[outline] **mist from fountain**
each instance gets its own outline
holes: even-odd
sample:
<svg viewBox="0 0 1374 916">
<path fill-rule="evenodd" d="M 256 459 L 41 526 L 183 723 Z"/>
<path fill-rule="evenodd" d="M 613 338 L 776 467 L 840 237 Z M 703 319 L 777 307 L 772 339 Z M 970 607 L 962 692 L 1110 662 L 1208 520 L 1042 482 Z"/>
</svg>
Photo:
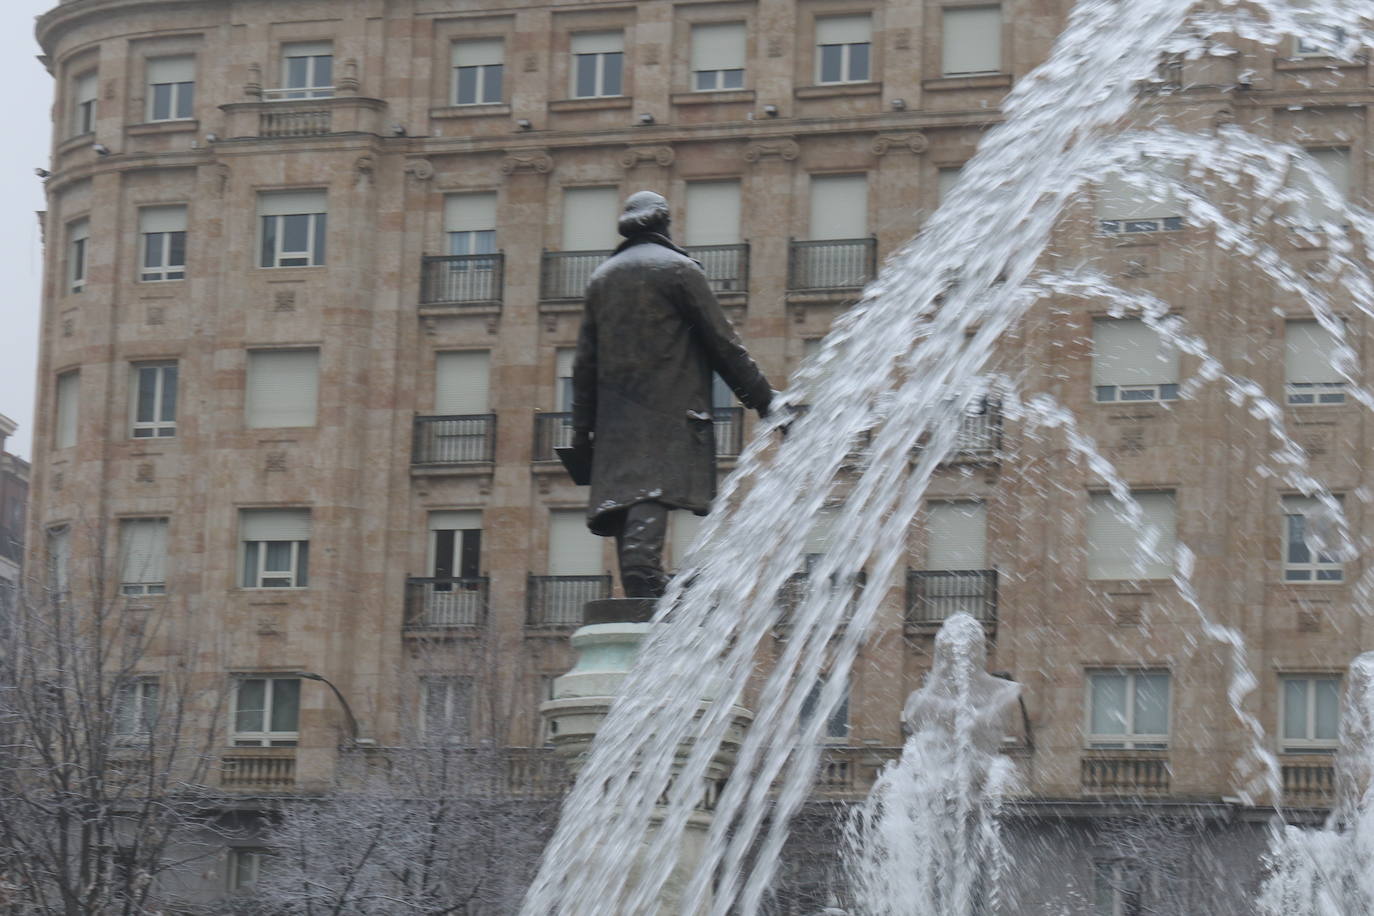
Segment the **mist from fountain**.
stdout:
<svg viewBox="0 0 1374 916">
<path fill-rule="evenodd" d="M 745 451 L 656 616 L 657 623 L 582 769 L 523 910 L 527 914 L 650 913 L 672 874 L 703 780 L 753 676 L 755 714 L 680 910 L 685 913 L 754 913 L 766 897 L 790 821 L 807 796 L 819 760 L 823 724 L 844 699 L 851 669 L 906 558 L 907 536 L 934 471 L 954 446 L 959 420 L 971 406 L 994 394 L 1023 442 L 1053 436 L 1118 499 L 1122 514 L 1141 534 L 1140 564 L 1158 553 L 1160 542 L 1123 480 L 1066 408 L 1045 392 L 1021 392 L 1021 378 L 996 371 L 993 346 L 1043 300 L 1100 300 L 1117 316 L 1137 316 L 1199 365 L 1180 387 L 1184 399 L 1214 384 L 1264 425 L 1276 445 L 1254 477 L 1318 498 L 1325 507 L 1333 552 L 1359 551 L 1338 502 L 1308 468 L 1306 455 L 1284 428 L 1283 411 L 1255 381 L 1230 370 L 1166 303 L 1117 285 L 1085 265 L 1038 269 L 1055 226 L 1092 183 L 1114 174 L 1147 193 L 1176 199 L 1186 226 L 1208 232 L 1217 247 L 1245 260 L 1279 292 L 1304 301 L 1339 344 L 1336 365 L 1353 399 L 1370 408 L 1374 399 L 1354 378 L 1355 362 L 1334 304 L 1374 315 L 1374 287 L 1366 270 L 1374 227 L 1367 213 L 1345 206 L 1340 192 L 1304 152 L 1223 123 L 1200 135 L 1154 124 L 1136 106 L 1163 53 L 1192 57 L 1225 52 L 1224 34 L 1270 44 L 1298 34 L 1347 58 L 1374 42 L 1370 3 L 1335 0 L 1216 2 L 1199 11 L 1190 0 L 1082 0 L 1048 59 L 1007 95 L 1003 123 L 987 133 L 957 185 L 917 238 L 891 259 L 857 305 L 844 314 Z M 1228 668 L 1228 698 L 1251 743 L 1235 777 L 1235 794 L 1247 802 L 1279 792 L 1278 764 L 1249 696 L 1256 684 L 1241 631 L 1214 620 L 1192 584 L 1193 553 L 1181 544 L 1172 560 L 1179 600 L 1196 618 L 1199 637 L 1216 641 Z M 777 597 L 797 569 L 822 509 L 831 509 L 836 537 L 809 570 L 813 587 L 786 616 Z M 1328 259 L 1316 276 L 1295 268 L 1270 240 L 1274 226 L 1326 244 Z M 1316 202 L 1339 213 L 1354 233 L 1312 218 Z M 785 627 L 771 670 L 758 671 L 757 660 Z M 1366 599 L 1374 588 L 1373 564 L 1356 591 Z M 1243 206 L 1219 207 L 1213 187 Z M 815 715 L 801 714 L 819 684 Z"/>
</svg>

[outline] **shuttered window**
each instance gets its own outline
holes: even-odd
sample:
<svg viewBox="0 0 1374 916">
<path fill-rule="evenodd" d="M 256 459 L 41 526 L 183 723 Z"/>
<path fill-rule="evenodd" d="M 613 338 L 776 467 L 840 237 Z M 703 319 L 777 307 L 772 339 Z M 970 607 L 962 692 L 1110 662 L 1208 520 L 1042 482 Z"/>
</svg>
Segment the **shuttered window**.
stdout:
<svg viewBox="0 0 1374 916">
<path fill-rule="evenodd" d="M 549 552 L 548 565 L 549 576 L 585 576 L 602 575 L 605 568 L 603 561 L 603 540 L 589 531 L 586 526 L 585 512 L 580 509 L 561 510 L 550 510 Z"/>
<path fill-rule="evenodd" d="M 51 527 L 46 531 L 45 540 L 47 568 L 46 582 L 49 589 L 57 597 L 62 598 L 68 590 L 71 572 L 71 541 L 70 528 L 65 525 Z"/>
<path fill-rule="evenodd" d="M 675 571 L 680 567 L 688 549 L 696 538 L 705 519 L 685 509 L 678 509 L 669 513 L 669 525 L 665 563 L 669 571 Z"/>
<path fill-rule="evenodd" d="M 187 208 L 184 204 L 146 207 L 139 209 L 140 249 L 140 263 L 139 278 L 141 282 L 150 282 L 181 279 L 185 278 L 187 225 Z"/>
<path fill-rule="evenodd" d="M 168 520 L 164 518 L 124 519 L 120 524 L 120 544 L 121 592 L 125 595 L 165 594 L 165 580 Z"/>
<path fill-rule="evenodd" d="M 942 17 L 942 73 L 947 77 L 998 73 L 1002 71 L 1002 52 L 1001 47 L 1002 21 L 1000 5 L 976 7 L 953 7 L 944 9 Z"/>
<path fill-rule="evenodd" d="M 77 442 L 78 428 L 80 371 L 73 370 L 58 375 L 56 381 L 55 402 L 54 447 L 60 449 L 74 446 Z"/>
<path fill-rule="evenodd" d="M 943 203 L 953 190 L 959 179 L 962 171 L 962 167 L 947 167 L 938 169 L 937 178 L 937 184 L 938 202 Z"/>
<path fill-rule="evenodd" d="M 557 348 L 555 355 L 555 410 L 561 412 L 570 412 L 572 408 L 572 378 L 576 352 L 575 347 Z"/>
<path fill-rule="evenodd" d="M 1152 491 L 1132 494 L 1142 510 L 1146 525 L 1158 530 L 1155 557 L 1144 556 L 1143 533 L 1132 526 L 1122 514 L 1125 509 L 1106 493 L 1090 494 L 1086 530 L 1088 553 L 1088 577 L 1094 580 L 1169 579 L 1175 570 L 1173 560 L 1176 543 L 1175 514 L 1175 495 L 1171 492 Z"/>
<path fill-rule="evenodd" d="M 619 196 L 617 188 L 604 187 L 600 188 L 571 188 L 564 191 L 563 204 L 562 248 L 566 251 L 593 251 L 610 250 L 616 247 L 619 237 L 617 227 L 619 212 Z"/>
<path fill-rule="evenodd" d="M 1314 159 L 1326 176 L 1336 188 L 1340 200 L 1333 204 L 1319 193 L 1315 184 L 1303 174 L 1295 172 L 1293 176 L 1293 187 L 1305 196 L 1299 215 L 1301 224 L 1313 228 L 1327 224 L 1342 226 L 1348 222 L 1340 204 L 1350 199 L 1351 183 L 1351 158 L 1349 148 L 1307 149 L 1307 154 Z"/>
<path fill-rule="evenodd" d="M 1101 230 L 1108 233 L 1132 233 L 1182 229 L 1182 204 L 1168 188 L 1145 188 L 1132 183 L 1120 174 L 1109 174 L 1101 178 L 1098 186 L 1095 207 Z M 1162 163 L 1154 170 L 1161 181 L 1177 181 L 1183 178 L 1184 168 L 1178 163 Z"/>
<path fill-rule="evenodd" d="M 483 350 L 440 352 L 436 354 L 436 371 L 435 414 L 442 416 L 469 416 L 486 414 L 490 411 L 489 400 L 490 352 Z"/>
<path fill-rule="evenodd" d="M 73 109 L 72 132 L 75 136 L 94 132 L 95 127 L 98 92 L 98 75 L 95 70 L 76 76 L 73 82 Z"/>
<path fill-rule="evenodd" d="M 334 94 L 333 61 L 333 46 L 329 41 L 287 43 L 282 46 L 282 88 L 266 96 L 273 99 L 331 98 Z"/>
<path fill-rule="evenodd" d="M 1285 323 L 1285 374 L 1287 403 L 1296 405 L 1341 404 L 1346 400 L 1344 381 L 1333 365 L 1336 351 L 1336 338 L 1315 320 L 1293 320 Z"/>
<path fill-rule="evenodd" d="M 497 192 L 450 194 L 445 197 L 444 219 L 449 255 L 467 255 L 490 254 L 496 252 L 495 235 L 497 204 Z M 466 267 L 491 269 L 490 265 L 484 262 L 462 265 Z"/>
<path fill-rule="evenodd" d="M 813 176 L 811 180 L 810 219 L 810 238 L 815 240 L 836 239 L 858 239 L 868 236 L 868 199 L 867 178 L 863 175 L 844 175 L 840 176 Z"/>
<path fill-rule="evenodd" d="M 302 588 L 308 585 L 309 541 L 313 532 L 310 509 L 245 509 L 240 511 L 240 535 L 242 567 L 242 586 L 246 588 Z"/>
<path fill-rule="evenodd" d="M 623 60 L 624 39 L 622 31 L 575 33 L 570 40 L 570 49 L 572 56 L 572 96 L 576 98 L 621 96 L 623 91 Z"/>
<path fill-rule="evenodd" d="M 503 64 L 504 44 L 501 39 L 478 39 L 455 42 L 453 46 L 453 105 L 491 104 L 502 102 Z"/>
<path fill-rule="evenodd" d="M 149 121 L 192 119 L 194 110 L 195 58 L 191 56 L 154 57 L 147 61 L 148 105 L 147 117 Z"/>
<path fill-rule="evenodd" d="M 318 390 L 319 352 L 314 349 L 294 350 L 255 350 L 248 353 L 245 393 L 245 421 L 248 428 L 307 427 L 316 425 Z"/>
<path fill-rule="evenodd" d="M 1094 319 L 1093 328 L 1093 380 L 1096 400 L 1100 402 L 1172 400 L 1178 398 L 1178 352 L 1140 319 Z"/>
<path fill-rule="evenodd" d="M 168 438 L 176 436 L 176 418 L 178 395 L 178 366 L 176 362 L 159 362 L 155 363 L 136 363 L 131 366 L 131 386 L 133 395 L 131 406 L 131 434 L 133 438 Z"/>
<path fill-rule="evenodd" d="M 692 88 L 697 91 L 743 88 L 747 54 L 746 43 L 746 28 L 744 23 L 702 23 L 691 26 L 691 53 Z"/>
<path fill-rule="evenodd" d="M 266 268 L 301 267 L 326 264 L 327 216 L 327 193 L 323 190 L 300 190 L 294 191 L 266 192 L 259 194 L 258 210 L 260 223 L 260 266 Z"/>
<path fill-rule="evenodd" d="M 470 740 L 474 685 L 473 678 L 454 676 L 426 676 L 421 679 L 421 695 L 420 726 L 421 734 L 427 741 L 442 744 L 463 744 Z"/>
<path fill-rule="evenodd" d="M 973 501 L 933 502 L 928 504 L 927 551 L 926 568 L 932 570 L 983 570 L 988 568 L 986 554 L 987 519 L 985 503 Z"/>
<path fill-rule="evenodd" d="M 736 181 L 710 181 L 706 182 L 689 182 L 686 186 L 686 225 L 685 240 L 687 245 L 737 245 L 741 239 L 741 202 L 740 183 Z"/>
<path fill-rule="evenodd" d="M 871 79 L 871 42 L 872 24 L 869 15 L 827 17 L 816 19 L 816 82 L 822 84 L 833 83 L 864 82 Z"/>
<path fill-rule="evenodd" d="M 87 281 L 89 262 L 89 248 L 90 226 L 88 219 L 83 218 L 70 223 L 67 228 L 68 244 L 67 272 L 70 290 L 75 293 L 83 291 Z"/>
</svg>

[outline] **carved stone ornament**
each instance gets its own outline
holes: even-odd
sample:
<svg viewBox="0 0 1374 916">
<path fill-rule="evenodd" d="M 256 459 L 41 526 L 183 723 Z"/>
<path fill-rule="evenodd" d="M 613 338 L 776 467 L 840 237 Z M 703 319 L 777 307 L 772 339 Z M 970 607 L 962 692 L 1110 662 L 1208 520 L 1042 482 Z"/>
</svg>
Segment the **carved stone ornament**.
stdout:
<svg viewBox="0 0 1374 916">
<path fill-rule="evenodd" d="M 151 483 L 155 481 L 155 465 L 150 462 L 146 463 L 141 463 L 136 466 L 136 481 L 140 483 Z"/>
<path fill-rule="evenodd" d="M 161 325 L 165 323 L 165 311 L 163 306 L 148 306 L 145 320 L 147 325 Z"/>
<path fill-rule="evenodd" d="M 875 138 L 871 147 L 874 154 L 878 156 L 884 156 L 891 150 L 895 148 L 904 148 L 914 154 L 922 154 L 928 149 L 929 141 L 925 134 L 920 132 L 915 132 L 910 134 L 892 135 L 880 135 Z"/>
<path fill-rule="evenodd" d="M 277 312 L 292 312 L 296 310 L 297 293 L 295 289 L 283 289 L 275 292 L 273 298 L 273 310 Z"/>
<path fill-rule="evenodd" d="M 231 177 L 231 171 L 229 166 L 225 163 L 217 163 L 215 167 L 215 176 L 216 180 L 215 191 L 215 196 L 219 197 L 223 197 L 227 192 Z"/>
<path fill-rule="evenodd" d="M 1215 113 L 1213 117 L 1213 127 L 1218 129 L 1224 127 L 1234 124 L 1236 120 L 1236 115 L 1233 109 L 1228 106 L 1222 108 Z"/>
<path fill-rule="evenodd" d="M 776 140 L 752 142 L 747 146 L 743 155 L 746 162 L 753 163 L 770 156 L 776 156 L 785 161 L 792 161 L 798 158 L 800 154 L 800 147 L 793 138 L 781 138 Z"/>
<path fill-rule="evenodd" d="M 350 58 L 343 61 L 342 72 L 338 80 L 336 88 L 340 91 L 347 93 L 354 93 L 358 92 L 360 85 L 358 74 L 359 67 L 356 59 Z"/>
<path fill-rule="evenodd" d="M 404 168 L 404 173 L 418 181 L 429 181 L 434 177 L 435 171 L 431 162 L 426 159 L 411 159 L 406 161 Z"/>
<path fill-rule="evenodd" d="M 511 175 L 521 171 L 530 171 L 544 175 L 553 169 L 553 160 L 547 152 L 542 150 L 509 152 L 501 163 L 501 172 L 506 175 Z"/>
<path fill-rule="evenodd" d="M 633 147 L 627 150 L 621 157 L 621 163 L 627 169 L 632 168 L 642 162 L 654 162 L 660 166 L 666 167 L 672 165 L 675 160 L 675 152 L 672 147 L 664 145 L 652 147 Z"/>
<path fill-rule="evenodd" d="M 650 43 L 643 46 L 642 53 L 642 58 L 644 66 L 656 66 L 660 63 L 661 57 L 661 45 L 654 43 Z"/>
<path fill-rule="evenodd" d="M 365 155 L 358 158 L 354 164 L 355 171 L 360 182 L 371 178 L 374 170 L 374 159 L 370 156 Z"/>
</svg>

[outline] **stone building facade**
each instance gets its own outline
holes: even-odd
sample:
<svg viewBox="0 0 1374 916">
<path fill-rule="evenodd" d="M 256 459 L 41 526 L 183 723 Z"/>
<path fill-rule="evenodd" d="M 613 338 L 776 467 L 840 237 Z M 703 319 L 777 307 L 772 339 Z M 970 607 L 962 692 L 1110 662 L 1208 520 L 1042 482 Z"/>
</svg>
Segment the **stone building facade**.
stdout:
<svg viewBox="0 0 1374 916">
<path fill-rule="evenodd" d="M 0 414 L 0 630 L 3 626 L 5 610 L 14 597 L 21 581 L 21 570 L 24 551 L 25 519 L 28 495 L 29 463 L 5 450 L 5 442 L 17 430 L 17 423 Z"/>
<path fill-rule="evenodd" d="M 437 722 L 519 752 L 521 779 L 539 781 L 540 699 L 570 661 L 566 638 L 581 601 L 609 590 L 610 551 L 579 529 L 582 496 L 551 458 L 568 431 L 566 381 L 585 277 L 612 244 L 615 201 L 639 188 L 659 189 L 676 205 L 678 238 L 701 256 L 722 303 L 766 373 L 779 387 L 887 255 L 915 233 L 998 115 L 999 99 L 1046 56 L 1069 11 L 1066 0 L 735 0 L 619 4 L 402 0 L 68 0 L 40 18 L 37 33 L 56 85 L 30 542 L 33 560 L 57 551 L 135 606 L 195 622 L 197 670 L 228 685 L 223 787 L 255 795 L 322 789 L 354 727 L 333 693 L 301 673 L 324 675 L 348 701 L 361 742 L 385 747 Z M 817 793 L 853 798 L 901 745 L 901 702 L 926 670 L 934 624 L 951 609 L 974 610 L 994 634 L 993 666 L 1024 684 L 1025 712 L 1008 749 L 1024 762 L 1028 811 L 1064 823 L 1145 800 L 1222 823 L 1261 815 L 1230 802 L 1249 742 L 1226 698 L 1230 674 L 1163 570 L 1123 571 L 1118 532 L 1098 501 L 1101 485 L 1053 439 L 1022 440 L 992 405 L 974 417 L 932 490 L 926 524 L 912 536 L 910 570 L 864 654 Z M 1260 687 L 1243 701 L 1274 736 L 1291 805 L 1321 807 L 1331 788 L 1329 712 L 1344 664 L 1371 639 L 1354 609 L 1359 560 L 1331 560 L 1301 543 L 1310 504 L 1249 472 L 1270 454 L 1264 427 L 1212 387 L 1179 401 L 1190 360 L 1140 360 L 1140 328 L 1111 319 L 1102 303 L 1059 302 L 1040 311 L 1003 355 L 1011 372 L 1065 402 L 1141 496 L 1148 514 L 1197 552 L 1196 588 L 1211 615 L 1241 631 Z M 1286 407 L 1291 428 L 1363 532 L 1365 416 L 1311 357 L 1331 349 L 1302 307 L 1218 252 L 1178 214 L 1106 193 L 1068 213 L 1053 246 L 1060 262 L 1091 260 L 1124 283 L 1158 293 Z M 1141 92 L 1186 128 L 1232 123 L 1306 146 L 1358 198 L 1365 172 L 1370 65 L 1336 62 L 1299 41 L 1277 51 L 1239 43 L 1235 54 L 1168 66 Z M 724 473 L 753 419 L 723 397 L 715 414 Z M 1094 893 L 1093 838 L 1083 833 L 1066 880 L 1087 900 Z M 1324 255 L 1275 236 L 1302 263 Z M 1357 349 L 1367 332 L 1348 315 Z"/>
</svg>

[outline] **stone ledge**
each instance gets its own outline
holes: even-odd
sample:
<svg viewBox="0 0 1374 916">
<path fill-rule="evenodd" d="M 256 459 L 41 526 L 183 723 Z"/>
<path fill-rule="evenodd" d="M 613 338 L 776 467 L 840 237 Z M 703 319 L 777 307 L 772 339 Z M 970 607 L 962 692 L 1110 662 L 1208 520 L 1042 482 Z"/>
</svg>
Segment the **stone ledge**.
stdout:
<svg viewBox="0 0 1374 916">
<path fill-rule="evenodd" d="M 511 105 L 504 103 L 486 103 L 486 104 L 438 107 L 429 109 L 429 118 L 433 120 L 504 116 L 509 116 L 512 112 Z"/>
<path fill-rule="evenodd" d="M 633 105 L 633 99 L 628 96 L 616 96 L 612 97 L 601 97 L 552 100 L 548 102 L 548 111 L 553 112 L 570 112 L 598 110 L 630 109 Z"/>
<path fill-rule="evenodd" d="M 171 120 L 139 123 L 126 126 L 125 133 L 130 136 L 142 136 L 198 132 L 201 123 L 195 119 L 177 119 Z"/>
<path fill-rule="evenodd" d="M 736 89 L 734 90 L 719 90 L 679 92 L 671 94 L 670 103 L 674 105 L 692 105 L 738 103 L 744 102 L 751 103 L 756 99 L 756 92 L 751 89 Z"/>
<path fill-rule="evenodd" d="M 794 90 L 794 97 L 798 99 L 810 99 L 880 95 L 884 86 L 881 82 L 873 81 L 869 82 L 815 85 L 799 87 Z"/>
<path fill-rule="evenodd" d="M 1009 74 L 1000 73 L 996 74 L 961 76 L 947 76 L 922 80 L 922 89 L 935 92 L 946 91 L 987 89 L 1011 87 L 1014 78 Z"/>
</svg>

